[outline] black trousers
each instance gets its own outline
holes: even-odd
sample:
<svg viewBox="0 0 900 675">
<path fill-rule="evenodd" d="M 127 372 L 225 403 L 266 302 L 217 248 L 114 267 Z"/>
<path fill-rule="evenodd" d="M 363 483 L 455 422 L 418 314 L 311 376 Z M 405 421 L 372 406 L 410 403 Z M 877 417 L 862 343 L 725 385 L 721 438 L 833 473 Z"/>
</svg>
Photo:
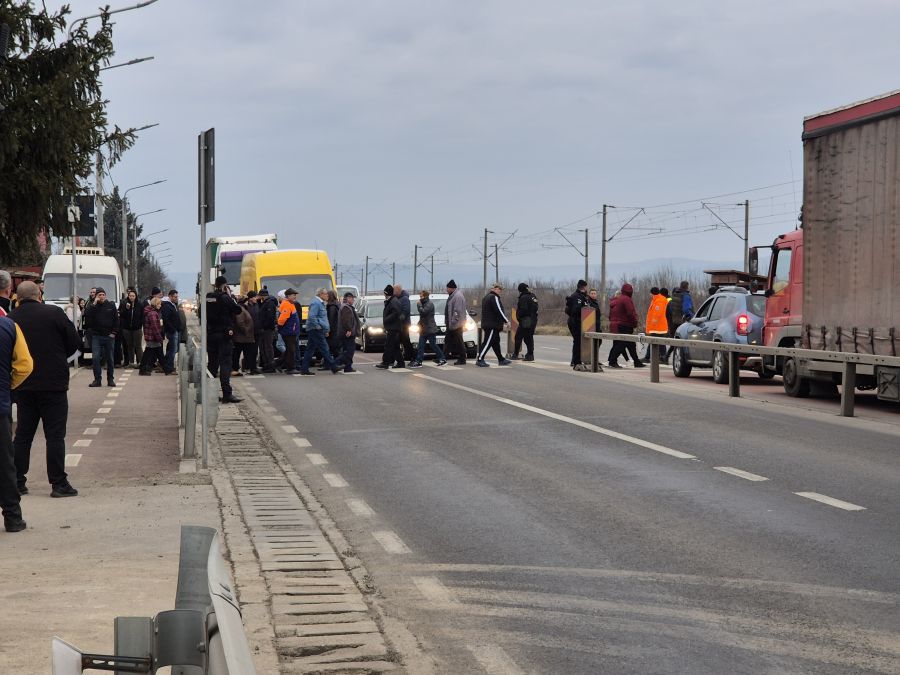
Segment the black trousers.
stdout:
<svg viewBox="0 0 900 675">
<path fill-rule="evenodd" d="M 501 348 L 500 336 L 501 332 L 499 329 L 486 329 L 484 332 L 484 338 L 478 354 L 478 360 L 480 361 L 486 358 L 488 351 L 492 349 L 497 357 L 498 361 L 503 361 L 504 359 Z"/>
<path fill-rule="evenodd" d="M 533 355 L 534 349 L 534 335 L 535 329 L 534 327 L 524 328 L 520 325 L 515 335 L 514 354 L 516 355 L 520 355 L 523 343 L 526 347 L 527 351 L 527 355 Z"/>
<path fill-rule="evenodd" d="M 401 345 L 406 358 L 406 359 L 411 361 L 416 359 L 417 355 L 417 349 L 412 345 L 410 337 L 410 325 L 407 324 L 403 326 L 401 337 Z"/>
<path fill-rule="evenodd" d="M 567 326 L 573 339 L 572 354 L 570 365 L 574 366 L 582 363 L 581 349 L 582 343 L 581 327 L 580 323 L 574 324 L 570 322 Z"/>
<path fill-rule="evenodd" d="M 283 336 L 283 340 L 285 347 L 282 362 L 282 368 L 287 371 L 296 370 L 297 337 L 293 335 L 290 336 Z"/>
<path fill-rule="evenodd" d="M 14 394 L 18 412 L 17 427 L 13 444 L 17 481 L 20 486 L 24 486 L 29 469 L 31 448 L 38 425 L 42 422 L 46 445 L 46 460 L 48 481 L 52 486 L 67 483 L 67 474 L 65 470 L 65 441 L 68 410 L 67 391 L 48 391 L 42 392 L 22 391 Z"/>
<path fill-rule="evenodd" d="M 342 343 L 342 353 L 340 358 L 340 362 L 343 366 L 345 371 L 352 369 L 353 360 L 355 355 L 356 347 L 355 338 L 352 336 L 348 337 L 344 336 L 340 338 Z"/>
<path fill-rule="evenodd" d="M 154 368 L 157 364 L 165 370 L 165 360 L 162 346 L 155 347 L 145 346 L 139 368 L 141 372 L 152 372 Z"/>
<path fill-rule="evenodd" d="M 455 355 L 458 360 L 465 361 L 467 356 L 466 350 L 463 338 L 464 327 L 460 327 L 456 329 L 448 329 L 446 333 L 445 348 L 445 357 L 449 359 L 451 355 Z"/>
<path fill-rule="evenodd" d="M 633 362 L 637 363 L 639 360 L 635 343 L 615 340 L 609 355 L 609 363 L 616 363 L 619 356 L 623 354 L 627 351 L 630 355 Z M 633 327 L 620 327 L 617 327 L 616 333 L 621 334 L 633 334 Z"/>
<path fill-rule="evenodd" d="M 2 513 L 5 518 L 21 517 L 20 496 L 18 491 L 16 469 L 14 461 L 14 455 L 9 416 L 0 414 L 0 507 L 2 507 Z"/>
<path fill-rule="evenodd" d="M 233 346 L 230 336 L 224 335 L 207 335 L 208 368 L 215 377 L 218 373 L 223 397 L 228 398 L 234 394 L 230 383 Z"/>
<path fill-rule="evenodd" d="M 401 330 L 387 330 L 386 335 L 385 351 L 382 362 L 387 365 L 391 365 L 395 363 L 398 365 L 405 365 L 403 353 L 401 346 Z"/>
<path fill-rule="evenodd" d="M 263 329 L 258 340 L 258 352 L 260 356 L 260 360 L 262 368 L 267 368 L 274 367 L 275 356 L 274 351 L 274 330 L 268 329 Z"/>
<path fill-rule="evenodd" d="M 241 365 L 241 359 L 243 356 L 243 369 L 248 370 L 255 370 L 257 367 L 257 343 L 233 343 L 232 370 L 235 371 L 239 370 Z"/>
</svg>

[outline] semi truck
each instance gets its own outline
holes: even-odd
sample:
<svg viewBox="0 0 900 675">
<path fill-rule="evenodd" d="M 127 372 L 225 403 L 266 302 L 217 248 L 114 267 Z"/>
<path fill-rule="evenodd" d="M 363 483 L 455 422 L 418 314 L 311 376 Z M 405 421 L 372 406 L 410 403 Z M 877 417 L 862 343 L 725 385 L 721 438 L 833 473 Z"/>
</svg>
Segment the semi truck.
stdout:
<svg viewBox="0 0 900 675">
<path fill-rule="evenodd" d="M 767 279 L 764 345 L 897 357 L 900 352 L 900 127 L 900 91 L 894 92 L 805 118 L 803 128 L 804 166 L 803 204 L 799 229 L 777 237 L 772 243 Z M 833 395 L 841 381 L 842 364 L 813 358 L 766 357 L 762 363 L 768 371 L 782 376 L 785 392 L 792 396 Z M 858 364 L 856 388 L 876 390 L 879 398 L 900 402 L 900 367 Z M 759 246 L 750 252 L 750 272 L 756 274 L 759 264 Z"/>
<path fill-rule="evenodd" d="M 210 238 L 207 244 L 207 257 L 210 267 L 208 276 L 210 285 L 214 283 L 216 277 L 223 275 L 227 278 L 233 292 L 237 295 L 240 285 L 241 266 L 245 255 L 259 252 L 277 250 L 277 234 L 267 234 L 223 237 Z"/>
</svg>

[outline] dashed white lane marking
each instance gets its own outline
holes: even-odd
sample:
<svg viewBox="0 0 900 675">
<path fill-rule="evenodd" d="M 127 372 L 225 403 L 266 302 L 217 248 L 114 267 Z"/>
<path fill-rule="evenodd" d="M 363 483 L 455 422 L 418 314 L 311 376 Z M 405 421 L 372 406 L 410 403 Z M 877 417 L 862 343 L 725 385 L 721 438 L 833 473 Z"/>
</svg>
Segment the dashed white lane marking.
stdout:
<svg viewBox="0 0 900 675">
<path fill-rule="evenodd" d="M 370 517 L 374 515 L 374 511 L 363 499 L 348 499 L 346 502 L 351 511 L 357 516 L 364 517 Z"/>
<path fill-rule="evenodd" d="M 456 601 L 451 592 L 435 577 L 413 577 L 412 581 L 425 599 L 438 604 L 454 604 Z"/>
<path fill-rule="evenodd" d="M 282 425 L 282 429 L 285 433 L 294 434 L 299 433 L 299 430 L 293 425 Z"/>
<path fill-rule="evenodd" d="M 561 348 L 551 347 L 547 346 L 543 346 L 539 348 L 542 350 L 544 349 L 556 351 L 561 351 Z"/>
<path fill-rule="evenodd" d="M 402 368 L 392 368 L 388 369 L 388 372 L 399 374 L 404 374 L 411 373 L 415 371 L 415 369 L 410 369 L 407 367 Z"/>
<path fill-rule="evenodd" d="M 461 385 L 422 374 L 416 374 L 416 377 L 426 379 L 440 384 L 467 392 L 559 421 L 563 422 L 648 449 L 681 459 L 696 459 L 695 456 L 674 449 L 598 426 L 587 422 L 566 416 L 513 400 Z"/>
<path fill-rule="evenodd" d="M 459 370 L 462 368 L 458 366 L 453 366 L 448 364 L 443 366 L 438 366 L 432 362 L 427 362 L 422 365 L 444 371 L 452 371 Z"/>
<path fill-rule="evenodd" d="M 300 437 L 293 437 L 293 441 L 297 447 L 304 448 L 312 447 L 308 439 Z"/>
<path fill-rule="evenodd" d="M 517 666 L 501 647 L 494 645 L 469 645 L 468 648 L 483 669 L 490 675 L 522 675 L 523 671 Z"/>
<path fill-rule="evenodd" d="M 759 482 L 769 480 L 766 477 L 731 467 L 726 467 L 712 467 L 719 471 L 745 479 L 750 481 Z"/>
<path fill-rule="evenodd" d="M 857 511 L 866 510 L 866 507 L 861 506 L 827 496 L 819 493 L 811 492 L 796 492 L 795 494 L 815 501 L 848 511 Z"/>
<path fill-rule="evenodd" d="M 64 464 L 67 467 L 77 467 L 82 457 L 82 454 L 72 453 L 74 454 L 66 454 Z"/>
<path fill-rule="evenodd" d="M 348 486 L 347 481 L 343 477 L 338 474 L 334 473 L 324 473 L 323 476 L 326 481 L 333 487 L 338 488 L 343 488 Z"/>
<path fill-rule="evenodd" d="M 309 461 L 314 465 L 323 465 L 328 464 L 328 460 L 321 454 L 315 453 L 308 453 L 306 456 Z"/>
<path fill-rule="evenodd" d="M 111 408 L 107 407 L 102 407 L 104 408 L 99 408 L 97 412 L 99 414 L 107 414 L 111 412 Z"/>
<path fill-rule="evenodd" d="M 74 442 L 73 447 L 88 447 L 92 444 L 92 439 L 79 439 Z"/>
<path fill-rule="evenodd" d="M 114 399 L 110 400 L 104 400 L 102 404 L 104 406 L 111 406 L 115 405 L 116 401 L 117 400 Z"/>
<path fill-rule="evenodd" d="M 84 430 L 83 435 L 98 435 L 100 430 L 99 427 L 89 427 Z"/>
<path fill-rule="evenodd" d="M 387 553 L 394 554 L 408 554 L 412 552 L 399 537 L 398 535 L 391 531 L 373 531 L 373 536 Z"/>
<path fill-rule="evenodd" d="M 107 393 L 107 397 L 110 398 L 115 398 L 119 396 L 120 395 L 119 392 L 114 391 Z"/>
<path fill-rule="evenodd" d="M 104 424 L 106 420 L 105 418 L 99 417 L 97 418 L 93 418 L 91 422 L 91 424 Z"/>
<path fill-rule="evenodd" d="M 276 415 L 272 417 L 272 420 L 276 422 L 287 422 L 286 417 L 285 417 L 281 415 Z"/>
</svg>

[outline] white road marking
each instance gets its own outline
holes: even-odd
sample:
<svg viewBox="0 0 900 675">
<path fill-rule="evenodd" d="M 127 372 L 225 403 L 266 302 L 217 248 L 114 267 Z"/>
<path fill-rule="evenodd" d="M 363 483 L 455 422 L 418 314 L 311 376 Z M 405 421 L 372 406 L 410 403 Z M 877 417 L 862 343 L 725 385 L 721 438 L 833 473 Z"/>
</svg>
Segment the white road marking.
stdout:
<svg viewBox="0 0 900 675">
<path fill-rule="evenodd" d="M 72 454 L 66 454 L 64 463 L 65 467 L 77 467 L 83 455 L 74 453 Z"/>
<path fill-rule="evenodd" d="M 272 414 L 278 413 L 277 412 L 276 408 L 269 406 L 267 407 L 262 407 L 262 410 L 267 413 Z"/>
<path fill-rule="evenodd" d="M 302 448 L 306 448 L 311 447 L 311 443 L 308 439 L 301 437 L 294 437 L 293 440 L 296 446 Z"/>
<path fill-rule="evenodd" d="M 548 350 L 561 351 L 561 348 L 558 348 L 546 346 L 541 346 L 540 349 L 542 350 L 546 349 Z"/>
<path fill-rule="evenodd" d="M 374 515 L 374 511 L 363 499 L 348 499 L 346 502 L 348 506 L 356 516 L 365 517 L 370 517 Z"/>
<path fill-rule="evenodd" d="M 287 433 L 294 434 L 299 433 L 298 429 L 293 425 L 282 425 L 281 427 L 284 432 Z"/>
<path fill-rule="evenodd" d="M 326 481 L 333 487 L 338 488 L 343 488 L 348 486 L 347 482 L 340 474 L 332 473 L 324 473 L 323 476 Z"/>
<path fill-rule="evenodd" d="M 496 645 L 469 645 L 468 648 L 478 662 L 488 675 L 520 675 L 523 673 L 502 648 Z"/>
<path fill-rule="evenodd" d="M 116 402 L 116 400 L 112 399 L 114 400 L 104 400 L 102 404 L 104 406 L 111 406 L 115 404 Z"/>
<path fill-rule="evenodd" d="M 264 375 L 245 375 L 244 377 L 248 379 L 264 379 Z"/>
<path fill-rule="evenodd" d="M 411 369 L 407 367 L 402 368 L 394 368 L 388 369 L 388 372 L 399 374 L 405 374 L 415 372 L 416 369 Z"/>
<path fill-rule="evenodd" d="M 448 370 L 453 371 L 462 369 L 458 366 L 454 366 L 447 364 L 443 366 L 439 366 L 432 362 L 427 362 L 422 365 L 440 370 Z"/>
<path fill-rule="evenodd" d="M 97 427 L 89 427 L 84 430 L 83 435 L 98 435 L 101 428 Z"/>
<path fill-rule="evenodd" d="M 286 417 L 285 417 L 281 415 L 276 415 L 272 417 L 273 421 L 278 422 L 287 422 Z"/>
<path fill-rule="evenodd" d="M 498 396 L 482 391 L 422 374 L 417 374 L 416 377 L 430 380 L 445 386 L 451 387 L 540 415 L 576 426 L 664 454 L 681 459 L 696 459 L 695 456 L 664 446 L 608 429 L 586 422 L 513 400 Z"/>
<path fill-rule="evenodd" d="M 99 408 L 97 412 L 99 414 L 107 414 L 111 412 L 111 408 L 107 407 L 102 407 L 104 408 Z"/>
<path fill-rule="evenodd" d="M 112 391 L 107 394 L 107 397 L 111 398 L 115 398 L 119 396 L 119 392 L 113 391 Z"/>
<path fill-rule="evenodd" d="M 93 418 L 91 422 L 91 424 L 104 424 L 106 420 L 104 419 L 106 418 L 99 417 L 97 418 Z"/>
<path fill-rule="evenodd" d="M 256 401 L 259 405 L 264 406 L 269 406 L 270 402 L 266 399 L 262 398 L 257 398 Z"/>
<path fill-rule="evenodd" d="M 73 447 L 88 447 L 92 444 L 92 439 L 79 439 L 74 442 Z"/>
<path fill-rule="evenodd" d="M 387 553 L 394 554 L 407 554 L 412 552 L 399 537 L 398 535 L 391 531 L 373 531 L 373 536 Z"/>
<path fill-rule="evenodd" d="M 435 577 L 414 577 L 411 579 L 425 599 L 438 604 L 454 604 L 456 601 L 451 592 Z"/>
<path fill-rule="evenodd" d="M 712 467 L 719 471 L 745 479 L 750 481 L 759 482 L 769 480 L 766 477 L 731 467 L 726 467 Z"/>
<path fill-rule="evenodd" d="M 314 465 L 323 465 L 328 464 L 328 460 L 321 454 L 315 453 L 308 453 L 306 456 L 309 461 Z"/>
<path fill-rule="evenodd" d="M 796 495 L 838 508 L 850 511 L 858 511 L 865 510 L 867 508 L 827 496 L 819 493 L 811 492 L 797 492 Z"/>
</svg>

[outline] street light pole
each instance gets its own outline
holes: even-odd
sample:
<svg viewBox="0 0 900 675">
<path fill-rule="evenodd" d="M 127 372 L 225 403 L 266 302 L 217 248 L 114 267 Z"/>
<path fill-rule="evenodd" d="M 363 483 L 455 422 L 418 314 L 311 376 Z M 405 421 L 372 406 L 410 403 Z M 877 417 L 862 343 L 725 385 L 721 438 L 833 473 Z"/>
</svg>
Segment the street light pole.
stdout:
<svg viewBox="0 0 900 675">
<path fill-rule="evenodd" d="M 148 187 L 165 182 L 167 179 L 154 181 L 154 182 L 133 187 L 126 190 L 123 195 L 121 204 L 122 232 L 123 279 L 126 289 L 129 285 L 129 279 L 128 268 L 129 264 L 127 252 L 128 248 L 127 200 L 127 194 L 131 191 Z M 136 244 L 133 263 L 134 262 L 136 267 Z M 137 276 L 135 273 L 135 282 Z M 135 226 L 135 234 L 136 232 L 136 224 Z"/>
<path fill-rule="evenodd" d="M 600 289 L 601 307 L 605 308 L 608 304 L 607 293 L 606 264 L 607 240 L 607 217 L 608 205 L 604 204 L 602 210 L 602 230 L 601 253 L 601 270 Z"/>
</svg>

